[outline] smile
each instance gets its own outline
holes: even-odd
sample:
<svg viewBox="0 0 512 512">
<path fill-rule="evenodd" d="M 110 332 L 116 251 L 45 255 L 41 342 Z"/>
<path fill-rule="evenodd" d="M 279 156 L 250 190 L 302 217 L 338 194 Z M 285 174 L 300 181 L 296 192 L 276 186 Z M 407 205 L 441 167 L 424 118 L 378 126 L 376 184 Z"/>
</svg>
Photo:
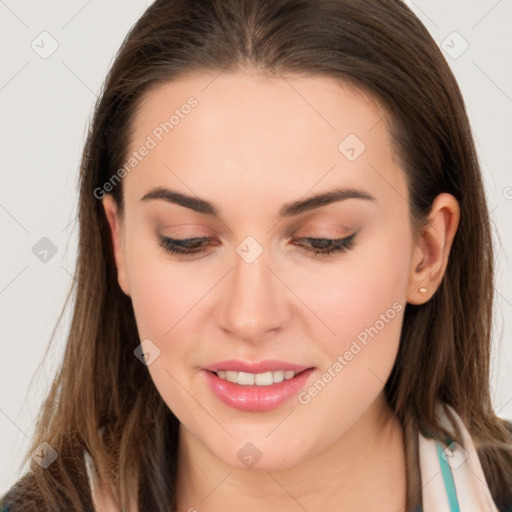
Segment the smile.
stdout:
<svg viewBox="0 0 512 512">
<path fill-rule="evenodd" d="M 284 404 L 306 387 L 307 383 L 315 369 L 309 368 L 298 373 L 290 370 L 278 370 L 255 374 L 246 372 L 228 371 L 220 371 L 201 370 L 214 397 L 224 404 L 239 410 L 249 412 L 263 412 L 273 410 Z"/>
<path fill-rule="evenodd" d="M 232 383 L 248 386 L 271 386 L 272 384 L 279 383 L 285 380 L 289 380 L 295 377 L 295 371 L 290 371 L 280 370 L 254 374 L 254 373 L 231 371 L 224 371 L 220 370 L 215 373 L 220 378 Z"/>
</svg>

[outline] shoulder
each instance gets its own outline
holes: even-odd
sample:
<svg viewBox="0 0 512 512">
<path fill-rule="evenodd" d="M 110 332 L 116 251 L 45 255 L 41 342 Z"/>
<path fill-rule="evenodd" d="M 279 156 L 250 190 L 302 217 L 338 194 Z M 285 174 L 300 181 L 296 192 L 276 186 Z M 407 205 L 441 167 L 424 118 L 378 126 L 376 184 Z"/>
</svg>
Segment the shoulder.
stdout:
<svg viewBox="0 0 512 512">
<path fill-rule="evenodd" d="M 0 497 L 0 512 L 13 512 L 13 510 L 10 505 L 10 503 L 13 491 L 11 487 L 5 494 Z"/>
<path fill-rule="evenodd" d="M 510 433 L 512 437 L 512 421 L 508 420 L 509 419 L 500 418 L 504 426 Z M 500 509 L 500 512 L 512 512 L 512 502 Z"/>
<path fill-rule="evenodd" d="M 508 419 L 503 418 L 499 418 L 503 425 L 507 430 L 510 434 L 512 439 L 512 421 Z M 500 512 L 512 512 L 512 502 L 509 502 L 505 504 L 501 503 L 497 510 Z M 511 440 L 510 445 L 512 448 L 512 442 Z"/>
<path fill-rule="evenodd" d="M 15 484 L 6 492 L 0 497 L 0 512 L 16 512 L 22 509 L 25 510 L 36 510 L 37 508 L 29 503 L 25 507 L 25 502 L 30 502 L 30 500 L 23 500 L 19 491 L 17 484 Z"/>
<path fill-rule="evenodd" d="M 27 472 L 18 479 L 0 498 L 0 512 L 40 512 L 46 508 L 41 498 L 34 475 L 31 472 Z"/>
</svg>

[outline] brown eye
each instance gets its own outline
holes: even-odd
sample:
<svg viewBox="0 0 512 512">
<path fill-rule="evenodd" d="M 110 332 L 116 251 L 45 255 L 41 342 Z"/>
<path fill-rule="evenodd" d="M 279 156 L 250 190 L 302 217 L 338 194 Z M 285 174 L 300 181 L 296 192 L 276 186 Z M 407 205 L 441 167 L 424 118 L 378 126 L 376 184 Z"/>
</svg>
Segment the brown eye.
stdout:
<svg viewBox="0 0 512 512">
<path fill-rule="evenodd" d="M 170 254 L 185 255 L 183 256 L 199 254 L 206 251 L 206 247 L 211 240 L 209 237 L 197 237 L 186 239 L 175 239 L 159 235 L 159 245 Z"/>
<path fill-rule="evenodd" d="M 354 244 L 355 233 L 348 237 L 337 239 L 319 238 L 305 237 L 297 239 L 300 242 L 307 241 L 307 246 L 302 245 L 305 251 L 313 253 L 315 255 L 327 256 L 339 253 L 344 253 L 353 248 Z"/>
</svg>

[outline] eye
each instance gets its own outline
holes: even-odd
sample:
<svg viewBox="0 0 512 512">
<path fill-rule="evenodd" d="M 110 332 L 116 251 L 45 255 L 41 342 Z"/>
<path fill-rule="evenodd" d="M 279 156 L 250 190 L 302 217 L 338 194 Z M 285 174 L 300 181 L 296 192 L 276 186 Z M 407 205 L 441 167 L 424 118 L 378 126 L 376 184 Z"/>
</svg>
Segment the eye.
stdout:
<svg viewBox="0 0 512 512">
<path fill-rule="evenodd" d="M 160 235 L 158 235 L 160 240 L 159 245 L 170 254 L 183 255 L 185 256 L 199 254 L 205 252 L 206 248 L 205 247 L 211 239 L 207 237 L 197 237 L 186 239 L 174 239 Z"/>
<path fill-rule="evenodd" d="M 351 249 L 354 245 L 354 241 L 355 233 L 347 237 L 339 239 L 320 238 L 304 237 L 294 240 L 294 245 L 297 245 L 307 252 L 315 255 L 328 256 L 340 253 L 344 253 Z M 213 239 L 206 237 L 197 237 L 186 239 L 175 239 L 159 235 L 159 244 L 167 253 L 184 256 L 188 256 L 200 254 L 205 252 L 208 245 L 219 245 L 218 241 L 212 244 Z M 306 242 L 307 246 L 295 243 L 296 242 Z"/>
<path fill-rule="evenodd" d="M 354 244 L 355 233 L 347 237 L 339 239 L 319 238 L 305 237 L 297 239 L 297 241 L 302 242 L 306 241 L 308 246 L 301 245 L 299 244 L 302 249 L 309 253 L 314 253 L 314 256 L 320 255 L 321 256 L 329 256 L 341 253 L 344 253 L 353 248 Z"/>
</svg>

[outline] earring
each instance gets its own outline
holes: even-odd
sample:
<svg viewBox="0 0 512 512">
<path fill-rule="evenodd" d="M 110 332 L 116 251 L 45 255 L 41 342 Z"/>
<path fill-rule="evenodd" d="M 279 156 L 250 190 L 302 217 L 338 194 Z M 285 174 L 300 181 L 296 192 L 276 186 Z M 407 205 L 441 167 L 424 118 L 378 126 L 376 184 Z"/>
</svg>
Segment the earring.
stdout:
<svg viewBox="0 0 512 512">
<path fill-rule="evenodd" d="M 420 287 L 422 288 L 419 288 L 420 293 L 425 293 L 429 290 L 428 289 L 424 287 Z"/>
</svg>

